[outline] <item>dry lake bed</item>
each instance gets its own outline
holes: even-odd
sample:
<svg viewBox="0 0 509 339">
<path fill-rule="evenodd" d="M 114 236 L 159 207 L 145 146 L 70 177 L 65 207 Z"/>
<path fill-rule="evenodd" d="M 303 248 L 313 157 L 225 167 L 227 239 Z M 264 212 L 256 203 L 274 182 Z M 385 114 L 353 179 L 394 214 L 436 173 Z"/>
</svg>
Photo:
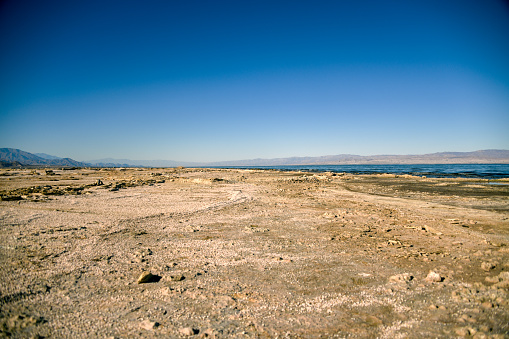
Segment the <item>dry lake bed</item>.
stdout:
<svg viewBox="0 0 509 339">
<path fill-rule="evenodd" d="M 509 180 L 441 179 L 388 175 L 363 175 L 224 169 L 174 169 L 20 169 L 0 170 L 0 337 L 25 338 L 185 338 L 410 338 L 437 337 L 509 338 Z"/>
</svg>

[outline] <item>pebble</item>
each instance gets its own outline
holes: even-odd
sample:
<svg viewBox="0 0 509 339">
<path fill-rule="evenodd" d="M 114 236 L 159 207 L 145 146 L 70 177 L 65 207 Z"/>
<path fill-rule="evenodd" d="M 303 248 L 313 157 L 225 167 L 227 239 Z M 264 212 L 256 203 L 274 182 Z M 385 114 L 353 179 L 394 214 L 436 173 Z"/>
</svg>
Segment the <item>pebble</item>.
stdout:
<svg viewBox="0 0 509 339">
<path fill-rule="evenodd" d="M 152 330 L 157 327 L 159 326 L 159 324 L 158 322 L 154 322 L 147 319 L 148 320 L 145 320 L 140 323 L 140 327 L 143 329 L 148 330 Z"/>
<path fill-rule="evenodd" d="M 487 309 L 492 308 L 495 306 L 490 302 L 483 302 L 481 305 L 482 307 Z"/>
<path fill-rule="evenodd" d="M 178 275 L 174 275 L 170 276 L 170 280 L 173 281 L 181 281 L 185 279 L 186 278 L 182 275 L 180 274 Z"/>
<path fill-rule="evenodd" d="M 179 329 L 179 333 L 186 336 L 191 336 L 199 333 L 199 331 L 200 330 L 189 327 L 184 327 L 186 328 L 181 328 Z"/>
<path fill-rule="evenodd" d="M 500 280 L 498 276 L 494 276 L 494 277 L 487 276 L 486 278 L 485 276 L 485 281 L 491 283 L 498 283 Z"/>
<path fill-rule="evenodd" d="M 498 276 L 500 279 L 501 280 L 509 280 L 509 271 L 503 271 L 505 272 L 501 272 Z"/>
<path fill-rule="evenodd" d="M 455 332 L 458 336 L 465 337 L 470 335 L 470 331 L 465 327 L 460 327 L 462 328 L 457 328 L 456 327 Z"/>
<path fill-rule="evenodd" d="M 210 338 L 212 339 L 216 337 L 215 333 L 213 328 L 210 328 L 204 331 L 200 334 L 200 338 Z"/>
<path fill-rule="evenodd" d="M 481 264 L 481 268 L 485 271 L 489 271 L 495 268 L 497 266 L 493 263 L 489 262 L 484 262 Z"/>
<path fill-rule="evenodd" d="M 443 279 L 439 273 L 432 271 L 430 271 L 425 279 L 426 281 L 431 282 L 441 282 Z"/>
<path fill-rule="evenodd" d="M 391 282 L 408 282 L 412 280 L 413 278 L 413 276 L 411 274 L 407 273 L 401 273 L 403 274 L 398 274 L 390 277 L 389 280 Z"/>
</svg>

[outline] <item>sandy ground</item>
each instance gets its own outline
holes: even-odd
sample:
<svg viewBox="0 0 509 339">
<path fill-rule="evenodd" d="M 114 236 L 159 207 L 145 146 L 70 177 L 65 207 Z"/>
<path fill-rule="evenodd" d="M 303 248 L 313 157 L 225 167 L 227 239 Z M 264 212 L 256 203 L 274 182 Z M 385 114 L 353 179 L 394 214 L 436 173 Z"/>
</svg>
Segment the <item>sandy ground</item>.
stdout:
<svg viewBox="0 0 509 339">
<path fill-rule="evenodd" d="M 27 338 L 108 338 L 157 337 L 166 338 L 192 336 L 204 338 L 329 338 L 333 337 L 406 338 L 441 337 L 509 338 L 509 182 L 468 179 L 437 179 L 387 175 L 359 175 L 243 170 L 195 169 L 53 170 L 26 170 L 0 170 L 0 274 L 0 337 Z M 143 272 L 148 273 L 145 283 L 137 283 Z"/>
</svg>

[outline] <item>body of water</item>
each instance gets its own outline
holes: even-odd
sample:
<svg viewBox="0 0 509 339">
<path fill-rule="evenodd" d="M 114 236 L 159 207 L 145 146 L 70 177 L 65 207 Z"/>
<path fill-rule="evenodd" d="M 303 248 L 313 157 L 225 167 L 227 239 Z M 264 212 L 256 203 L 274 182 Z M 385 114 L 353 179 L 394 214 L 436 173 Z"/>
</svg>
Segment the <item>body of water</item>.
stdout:
<svg viewBox="0 0 509 339">
<path fill-rule="evenodd" d="M 399 174 L 407 174 L 419 176 L 434 177 L 452 177 L 475 178 L 492 179 L 509 178 L 509 164 L 420 164 L 390 165 L 307 165 L 285 166 L 234 166 L 226 168 L 255 169 L 269 169 L 291 171 L 330 172 L 360 174 L 378 174 L 382 173 Z"/>
</svg>

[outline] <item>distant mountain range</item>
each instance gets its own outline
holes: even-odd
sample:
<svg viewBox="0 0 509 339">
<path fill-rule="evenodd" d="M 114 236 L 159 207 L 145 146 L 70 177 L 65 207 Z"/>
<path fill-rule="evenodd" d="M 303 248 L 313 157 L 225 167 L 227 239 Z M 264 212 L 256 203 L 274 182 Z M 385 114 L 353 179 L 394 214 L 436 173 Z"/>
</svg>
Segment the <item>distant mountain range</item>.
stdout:
<svg viewBox="0 0 509 339">
<path fill-rule="evenodd" d="M 6 148 L 0 148 L 0 167 L 48 166 L 53 167 L 168 167 L 185 166 L 189 167 L 224 166 L 277 166 L 300 165 L 333 165 L 374 164 L 488 164 L 509 164 L 509 150 L 483 150 L 471 152 L 446 152 L 418 155 L 385 155 L 363 156 L 346 154 L 315 157 L 298 157 L 267 159 L 257 159 L 233 161 L 198 163 L 183 162 L 168 160 L 135 160 L 110 158 L 81 162 L 68 158 L 61 158 L 43 153 L 32 154 L 18 149 Z"/>
<path fill-rule="evenodd" d="M 480 164 L 485 163 L 492 163 L 509 164 L 509 150 L 481 150 L 472 152 L 446 152 L 418 155 L 382 155 L 364 156 L 345 154 L 314 157 L 299 157 L 268 159 L 258 159 L 235 161 L 219 162 L 208 164 L 215 166 L 274 166 L 297 165 L 332 165 L 377 164 L 456 164 L 476 163 Z"/>
<path fill-rule="evenodd" d="M 56 167 L 86 167 L 91 165 L 81 162 L 79 162 L 69 158 L 61 158 L 39 153 L 45 157 L 40 156 L 17 149 L 7 148 L 0 148 L 0 166 L 3 167 L 43 166 Z"/>
<path fill-rule="evenodd" d="M 200 166 L 204 164 L 202 163 L 181 162 L 169 160 L 135 160 L 125 159 L 103 158 L 105 159 L 91 160 L 86 161 L 86 162 L 95 166 L 102 167 L 165 167 L 188 166 Z"/>
</svg>

